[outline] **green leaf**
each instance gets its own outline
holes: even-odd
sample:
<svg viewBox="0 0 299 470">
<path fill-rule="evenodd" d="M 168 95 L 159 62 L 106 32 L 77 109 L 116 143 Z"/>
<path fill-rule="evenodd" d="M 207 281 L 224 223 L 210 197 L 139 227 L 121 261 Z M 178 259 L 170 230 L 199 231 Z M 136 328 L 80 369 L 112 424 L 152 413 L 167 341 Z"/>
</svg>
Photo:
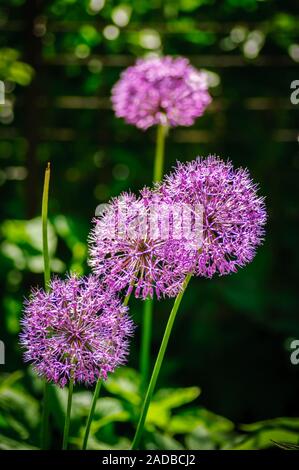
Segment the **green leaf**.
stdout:
<svg viewBox="0 0 299 470">
<path fill-rule="evenodd" d="M 99 420 L 94 420 L 91 427 L 91 432 L 94 434 L 100 430 L 100 429 L 109 424 L 113 422 L 128 422 L 130 419 L 130 413 L 127 411 L 123 410 L 123 411 L 116 412 L 110 415 L 106 416 Z"/>
<path fill-rule="evenodd" d="M 22 378 L 23 378 L 24 374 L 24 372 L 22 371 L 16 371 L 12 373 L 7 375 L 8 376 L 3 375 L 1 376 L 0 383 L 0 392 L 5 389 L 11 387 Z"/>
<path fill-rule="evenodd" d="M 3 450 L 37 450 L 37 448 L 30 445 L 26 443 L 20 442 L 16 440 L 9 438 L 2 434 L 0 434 L 0 449 Z"/>
<path fill-rule="evenodd" d="M 163 434 L 156 432 L 153 434 L 154 442 L 147 442 L 146 445 L 146 449 L 151 450 L 183 450 L 184 448 L 181 443 L 172 437 L 166 434 Z"/>
<path fill-rule="evenodd" d="M 0 395 L 0 404 L 1 408 L 12 414 L 16 415 L 20 418 L 21 417 L 25 420 L 30 427 L 36 427 L 39 421 L 39 405 L 37 401 L 23 390 L 14 389 L 10 388 L 11 389 L 6 388 L 1 390 Z"/>
<path fill-rule="evenodd" d="M 193 401 L 200 395 L 201 391 L 198 387 L 191 387 L 187 388 L 183 388 L 163 389 L 159 390 L 155 395 L 153 399 L 152 403 L 156 404 L 160 406 L 160 408 L 170 409 L 182 406 Z"/>
<path fill-rule="evenodd" d="M 72 409 L 72 419 L 82 419 L 82 417 L 86 417 L 88 415 L 90 408 L 92 400 L 92 397 L 93 393 L 88 391 L 84 391 L 80 392 L 75 392 L 73 396 Z"/>
<path fill-rule="evenodd" d="M 267 427 L 273 428 L 274 427 L 285 427 L 297 429 L 299 430 L 299 418 L 278 417 L 280 418 L 275 418 L 270 420 L 266 420 L 258 422 L 247 424 L 240 426 L 240 430 L 241 429 L 248 432 L 252 432 L 260 430 Z"/>
<path fill-rule="evenodd" d="M 233 450 L 258 449 L 264 449 L 275 446 L 275 442 L 282 441 L 288 444 L 298 444 L 298 433 L 290 431 L 283 429 L 271 429 L 262 431 L 252 437 L 249 437 L 249 439 L 245 439 L 245 441 L 239 445 L 235 446 Z"/>
<path fill-rule="evenodd" d="M 123 398 L 130 403 L 135 405 L 139 405 L 141 400 L 139 393 L 140 379 L 139 375 L 135 370 L 127 368 L 120 368 L 104 383 L 104 387 L 111 393 L 115 395 L 119 396 Z"/>
<path fill-rule="evenodd" d="M 105 417 L 114 415 L 119 413 L 123 411 L 124 409 L 123 405 L 121 401 L 115 398 L 108 397 L 104 397 L 99 399 L 96 406 L 95 413 L 99 415 L 99 416 L 103 416 Z"/>
<path fill-rule="evenodd" d="M 146 422 L 146 428 L 150 430 L 152 429 L 152 425 L 159 427 L 163 429 L 167 428 L 170 418 L 170 413 L 168 409 L 162 407 L 160 403 L 156 403 L 152 401 L 149 408 L 147 417 Z"/>
<path fill-rule="evenodd" d="M 20 246 L 24 245 L 28 245 L 35 250 L 40 253 L 42 253 L 42 248 L 41 219 L 42 218 L 38 217 L 27 221 L 25 220 L 8 220 L 4 221 L 1 227 L 4 238 L 10 243 L 16 245 Z M 57 238 L 52 225 L 49 222 L 48 227 L 49 252 L 52 257 L 56 250 L 57 242 Z"/>
<path fill-rule="evenodd" d="M 184 414 L 182 415 L 173 416 L 168 424 L 167 428 L 170 433 L 177 434 L 183 434 L 191 432 L 198 427 L 201 423 L 201 421 L 199 417 L 191 415 Z"/>
<path fill-rule="evenodd" d="M 20 85 L 25 86 L 29 84 L 33 78 L 34 72 L 33 68 L 27 64 L 18 60 L 20 56 L 20 52 L 14 49 L 8 48 L 2 48 L 0 51 L 0 79 L 8 80 L 16 83 Z"/>
<path fill-rule="evenodd" d="M 215 414 L 210 411 L 203 408 L 197 408 L 197 416 L 201 419 L 201 424 L 211 431 L 212 433 L 216 432 L 221 433 L 225 433 L 230 432 L 234 429 L 234 425 L 231 421 L 226 418 L 219 415 Z"/>
<path fill-rule="evenodd" d="M 204 427 L 198 426 L 191 434 L 186 437 L 186 446 L 188 449 L 195 450 L 211 450 L 216 448 L 215 443 L 214 443 L 210 432 L 206 429 Z"/>
<path fill-rule="evenodd" d="M 88 441 L 88 449 L 91 450 L 129 450 L 131 445 L 131 441 L 129 439 L 122 437 L 112 444 L 98 440 L 95 436 L 91 434 Z M 78 439 L 74 438 L 70 441 L 75 444 L 80 448 L 82 444 L 82 439 L 76 438 Z"/>
</svg>

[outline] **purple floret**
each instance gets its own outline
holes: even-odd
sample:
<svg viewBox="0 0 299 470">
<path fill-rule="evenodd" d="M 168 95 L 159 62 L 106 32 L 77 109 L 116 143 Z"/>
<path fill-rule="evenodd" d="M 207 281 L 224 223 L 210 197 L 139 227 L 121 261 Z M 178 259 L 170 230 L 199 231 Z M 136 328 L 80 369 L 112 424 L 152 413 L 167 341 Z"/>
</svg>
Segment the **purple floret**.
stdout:
<svg viewBox="0 0 299 470">
<path fill-rule="evenodd" d="M 171 174 L 166 177 L 164 181 L 156 186 L 156 191 L 167 201 L 189 204 L 193 206 L 201 204 L 203 212 L 202 245 L 199 250 L 190 250 L 186 249 L 184 254 L 180 253 L 181 257 L 193 259 L 195 274 L 210 278 L 215 274 L 226 275 L 251 262 L 255 255 L 257 246 L 262 243 L 264 236 L 264 228 L 267 216 L 263 197 L 258 196 L 258 186 L 254 184 L 247 169 L 235 169 L 230 161 L 224 161 L 214 155 L 207 158 L 200 158 L 185 164 L 179 163 Z"/>
<path fill-rule="evenodd" d="M 117 117 L 124 118 L 128 124 L 132 124 L 143 130 L 158 124 L 172 127 L 179 126 L 191 126 L 198 117 L 202 115 L 211 101 L 211 97 L 208 92 L 207 75 L 193 67 L 186 58 L 177 58 L 166 56 L 161 58 L 139 59 L 134 66 L 127 68 L 122 74 L 120 79 L 113 88 L 112 93 L 113 108 Z"/>
<path fill-rule="evenodd" d="M 182 263 L 180 258 L 177 254 L 178 241 L 159 237 L 158 233 L 150 233 L 150 211 L 154 208 L 160 211 L 160 198 L 149 190 L 144 190 L 145 197 L 137 197 L 132 194 L 124 193 L 111 201 L 106 210 L 100 217 L 94 219 L 94 225 L 89 237 L 89 263 L 94 273 L 113 290 L 119 291 L 126 288 L 126 295 L 134 290 L 135 297 L 145 298 L 152 297 L 156 294 L 157 298 L 176 296 L 181 289 L 187 269 Z M 161 226 L 160 222 L 156 228 L 158 232 Z"/>
<path fill-rule="evenodd" d="M 72 275 L 66 281 L 55 278 L 50 282 L 50 293 L 40 289 L 33 290 L 29 300 L 25 302 L 24 315 L 22 321 L 22 331 L 20 337 L 21 346 L 25 349 L 24 357 L 25 361 L 32 362 L 35 371 L 40 375 L 62 387 L 66 385 L 71 378 L 76 382 L 91 385 L 99 379 L 106 379 L 109 372 L 113 372 L 117 367 L 125 363 L 128 352 L 128 340 L 134 331 L 133 323 L 127 313 L 127 309 L 114 294 L 109 292 L 102 287 L 95 276 L 80 278 Z"/>
</svg>

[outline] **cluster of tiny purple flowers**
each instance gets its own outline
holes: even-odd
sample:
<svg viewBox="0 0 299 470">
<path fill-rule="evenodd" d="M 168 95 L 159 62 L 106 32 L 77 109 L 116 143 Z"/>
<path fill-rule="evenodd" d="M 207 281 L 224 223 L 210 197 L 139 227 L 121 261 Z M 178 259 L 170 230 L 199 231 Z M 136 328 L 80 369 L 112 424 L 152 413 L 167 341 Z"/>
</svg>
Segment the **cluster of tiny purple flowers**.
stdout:
<svg viewBox="0 0 299 470">
<path fill-rule="evenodd" d="M 197 118 L 203 114 L 206 108 L 212 102 L 208 91 L 207 74 L 193 67 L 186 58 L 175 58 L 167 56 L 161 58 L 139 59 L 137 63 L 124 71 L 119 81 L 114 87 L 112 93 L 112 101 L 114 110 L 117 117 L 124 118 L 126 122 L 142 129 L 146 129 L 159 124 L 172 127 L 179 126 L 191 126 Z"/>
<path fill-rule="evenodd" d="M 20 338 L 21 344 L 25 350 L 24 359 L 33 363 L 33 367 L 39 375 L 63 387 L 72 379 L 76 383 L 84 383 L 90 386 L 99 379 L 106 379 L 109 372 L 113 372 L 117 367 L 125 363 L 128 350 L 128 339 L 133 333 L 133 324 L 127 313 L 127 309 L 114 294 L 103 289 L 94 275 L 80 278 L 74 275 L 64 280 L 54 278 L 51 282 L 49 292 L 40 289 L 32 291 L 31 297 L 25 304 L 25 310 L 22 322 L 23 328 Z"/>
<path fill-rule="evenodd" d="M 174 202 L 186 203 L 192 206 L 200 204 L 203 212 L 202 227 L 202 243 L 199 250 L 185 250 L 186 257 L 193 258 L 194 268 L 194 274 L 210 278 L 215 274 L 224 275 L 234 272 L 239 268 L 252 261 L 257 247 L 263 241 L 264 231 L 267 216 L 264 202 L 264 198 L 258 196 L 258 186 L 252 180 L 247 169 L 235 169 L 230 161 L 224 161 L 215 156 L 210 156 L 206 159 L 200 158 L 185 164 L 179 163 L 172 173 L 166 177 L 162 183 L 157 185 L 156 189 L 164 199 Z"/>
<path fill-rule="evenodd" d="M 101 217 L 94 219 L 94 226 L 89 236 L 90 248 L 90 256 L 89 263 L 95 274 L 102 278 L 103 282 L 116 291 L 126 289 L 126 295 L 130 295 L 133 290 L 137 298 L 153 298 L 154 294 L 159 298 L 167 296 L 174 297 L 180 292 L 185 276 L 186 271 L 180 258 L 174 254 L 178 248 L 178 242 L 167 238 L 162 238 L 158 219 L 155 233 L 151 233 L 149 220 L 154 206 L 160 209 L 161 198 L 155 192 L 145 189 L 138 198 L 131 194 L 125 193 L 112 200 L 108 207 Z"/>
</svg>

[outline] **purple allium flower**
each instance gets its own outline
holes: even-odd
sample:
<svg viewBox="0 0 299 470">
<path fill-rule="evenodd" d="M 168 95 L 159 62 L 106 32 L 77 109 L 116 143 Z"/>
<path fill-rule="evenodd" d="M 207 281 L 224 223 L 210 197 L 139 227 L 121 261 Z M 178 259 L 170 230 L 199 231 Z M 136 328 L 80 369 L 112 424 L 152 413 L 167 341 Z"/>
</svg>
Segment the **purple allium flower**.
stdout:
<svg viewBox="0 0 299 470">
<path fill-rule="evenodd" d="M 101 216 L 94 219 L 94 226 L 89 236 L 90 248 L 89 252 L 90 256 L 89 263 L 95 274 L 102 278 L 102 281 L 114 290 L 127 289 L 127 295 L 134 290 L 135 296 L 143 298 L 152 297 L 155 293 L 157 297 L 165 296 L 174 297 L 181 290 L 184 279 L 185 271 L 177 254 L 176 247 L 179 242 L 160 236 L 161 228 L 160 221 L 156 224 L 150 224 L 150 218 L 157 215 L 157 211 L 161 211 L 160 202 L 158 195 L 148 190 L 144 190 L 143 197 L 138 198 L 131 194 L 125 193 L 113 199 Z M 151 232 L 152 227 L 155 233 Z"/>
<path fill-rule="evenodd" d="M 112 102 L 116 116 L 124 118 L 127 123 L 135 125 L 139 128 L 146 129 L 154 125 L 160 124 L 170 126 L 191 126 L 198 117 L 202 115 L 211 101 L 211 97 L 208 92 L 207 75 L 193 67 L 186 58 L 175 58 L 167 56 L 161 58 L 139 59 L 134 66 L 129 67 L 122 73 L 121 77 L 112 90 Z"/>
<path fill-rule="evenodd" d="M 90 385 L 96 382 L 99 378 L 106 379 L 108 372 L 113 372 L 117 367 L 125 362 L 128 350 L 128 338 L 133 332 L 133 323 L 127 313 L 127 308 L 123 306 L 118 298 L 110 292 L 104 290 L 95 276 L 80 278 L 73 275 L 64 281 L 54 277 L 50 284 L 50 293 L 37 289 L 32 291 L 30 299 L 25 302 L 24 315 L 22 322 L 22 331 L 20 337 L 21 346 L 25 349 L 24 359 L 33 363 L 33 367 L 39 375 L 64 387 L 72 377 L 75 382 L 80 382 Z"/>
<path fill-rule="evenodd" d="M 266 211 L 263 198 L 257 195 L 258 186 L 252 180 L 247 169 L 235 169 L 230 161 L 224 161 L 215 156 L 210 156 L 206 159 L 200 158 L 186 164 L 178 163 L 175 169 L 156 189 L 165 200 L 183 203 L 193 206 L 200 204 L 202 208 L 202 237 L 201 248 L 196 250 L 185 250 L 185 256 L 191 260 L 193 259 L 195 274 L 210 278 L 215 274 L 224 275 L 233 272 L 252 260 L 255 254 L 257 246 L 263 241 L 264 231 L 264 226 L 266 222 Z M 180 251 L 180 257 L 184 256 Z"/>
</svg>

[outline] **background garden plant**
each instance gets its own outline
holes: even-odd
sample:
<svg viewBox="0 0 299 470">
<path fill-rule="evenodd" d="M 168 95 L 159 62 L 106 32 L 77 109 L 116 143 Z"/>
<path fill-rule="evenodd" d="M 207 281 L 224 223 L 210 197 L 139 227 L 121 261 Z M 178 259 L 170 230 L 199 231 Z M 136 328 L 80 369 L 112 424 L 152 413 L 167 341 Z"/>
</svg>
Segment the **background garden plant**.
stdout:
<svg viewBox="0 0 299 470">
<path fill-rule="evenodd" d="M 145 184 L 151 185 L 155 132 L 142 133 L 116 119 L 108 108 L 109 93 L 123 69 L 147 51 L 188 56 L 196 67 L 208 69 L 214 100 L 205 113 L 190 129 L 177 127 L 168 137 L 166 171 L 178 160 L 191 160 L 198 154 L 217 153 L 231 157 L 235 166 L 248 166 L 255 181 L 261 182 L 261 193 L 266 195 L 269 218 L 266 243 L 251 265 L 234 275 L 208 281 L 194 281 L 184 300 L 183 315 L 178 316 L 177 330 L 180 334 L 169 344 L 167 368 L 162 369 L 158 387 L 186 387 L 187 396 L 192 385 L 200 385 L 203 393 L 190 404 L 177 400 L 178 408 L 163 408 L 158 394 L 157 403 L 150 412 L 142 443 L 146 447 L 172 448 L 181 446 L 191 448 L 264 448 L 273 445 L 272 441 L 296 442 L 298 433 L 297 372 L 289 360 L 288 340 L 298 336 L 295 268 L 288 262 L 288 276 L 281 268 L 286 259 L 296 261 L 295 240 L 296 205 L 293 201 L 296 175 L 296 107 L 289 104 L 289 84 L 295 79 L 297 22 L 293 4 L 287 3 L 254 2 L 224 2 L 217 12 L 212 5 L 187 5 L 182 1 L 157 9 L 145 3 L 142 11 L 134 6 L 128 14 L 128 27 L 114 24 L 120 4 L 112 3 L 93 16 L 89 4 L 59 5 L 52 1 L 41 14 L 8 2 L 4 8 L 1 47 L 14 47 L 20 51 L 11 60 L 23 62 L 10 69 L 22 73 L 24 63 L 30 63 L 26 83 L 11 75 L 7 87 L 7 106 L 1 109 L 1 137 L 3 221 L 1 225 L 1 285 L 2 295 L 1 338 L 6 344 L 6 362 L 1 379 L 1 446 L 7 448 L 39 447 L 41 385 L 23 365 L 17 345 L 22 300 L 32 285 L 42 285 L 43 262 L 39 219 L 42 176 L 47 160 L 52 159 L 55 183 L 50 201 L 49 248 L 52 271 L 61 275 L 74 270 L 80 274 L 86 273 L 86 240 L 95 206 L 130 188 L 136 193 Z M 134 393 L 134 382 L 139 387 L 138 376 L 129 369 L 121 370 L 102 388 L 89 441 L 90 448 L 130 447 L 141 403 Z M 78 391 L 74 393 L 75 410 L 71 430 L 71 445 L 80 449 L 91 401 L 90 391 Z M 50 388 L 50 419 L 53 449 L 60 447 L 66 404 L 64 391 Z M 171 304 L 167 301 L 156 303 L 152 353 L 156 352 Z M 140 302 L 132 298 L 130 308 L 138 324 L 141 316 Z M 35 30 L 45 33 L 30 36 L 26 14 L 36 17 Z M 129 364 L 137 369 L 139 328 Z M 106 28 L 113 24 L 120 36 L 110 40 Z M 199 404 L 230 419 L 224 421 L 200 408 Z M 0 68 L 1 80 L 7 80 L 8 68 Z M 187 361 L 195 350 L 199 360 Z M 23 41 L 25 28 L 30 41 Z M 233 423 L 253 423 L 244 427 Z M 34 76 L 33 85 L 26 86 Z M 280 416 L 294 417 L 273 419 Z"/>
</svg>

